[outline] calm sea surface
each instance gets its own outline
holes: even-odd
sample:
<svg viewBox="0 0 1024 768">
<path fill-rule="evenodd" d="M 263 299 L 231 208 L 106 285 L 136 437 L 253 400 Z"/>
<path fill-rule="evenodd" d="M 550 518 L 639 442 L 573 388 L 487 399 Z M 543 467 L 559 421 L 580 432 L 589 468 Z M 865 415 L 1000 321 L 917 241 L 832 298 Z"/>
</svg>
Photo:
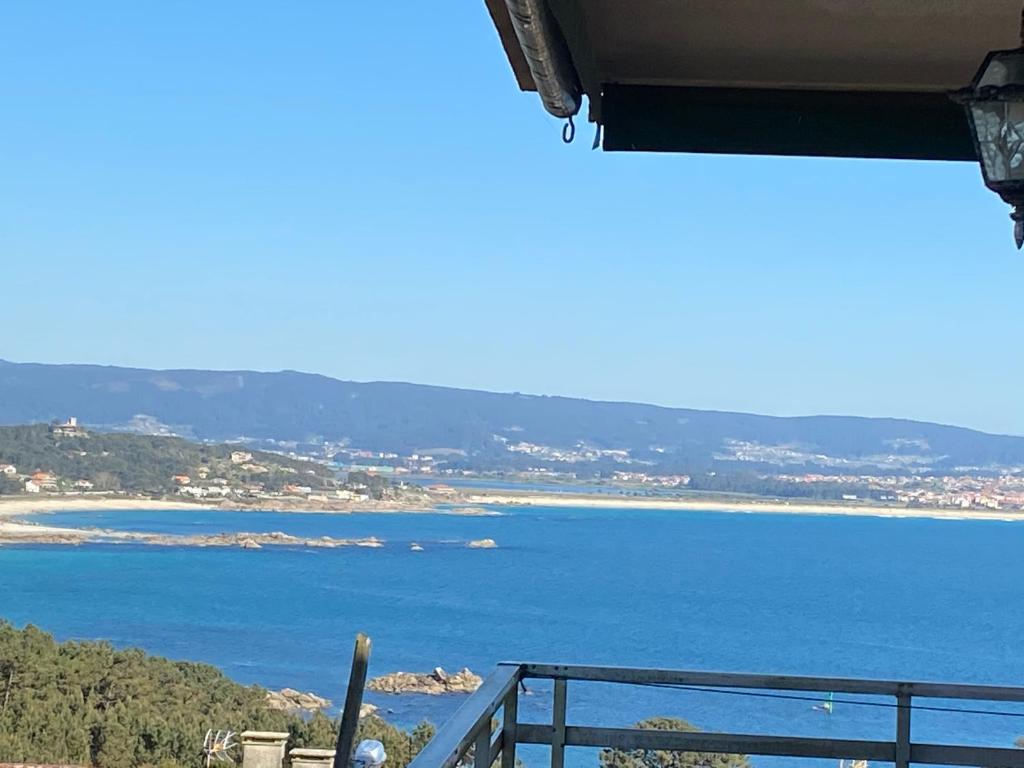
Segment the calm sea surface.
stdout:
<svg viewBox="0 0 1024 768">
<path fill-rule="evenodd" d="M 378 536 L 387 542 L 383 549 L 203 549 L 115 546 L 0 548 L 0 616 L 20 625 L 32 622 L 62 638 L 101 638 L 176 658 L 211 662 L 241 682 L 312 690 L 341 702 L 354 633 L 365 630 L 375 640 L 371 673 L 468 666 L 480 672 L 505 659 L 1024 685 L 1024 524 L 978 521 L 946 521 L 688 512 L 533 508 L 490 518 L 431 514 L 347 515 L 199 512 L 64 513 L 44 517 L 47 523 L 191 534 L 232 530 L 281 531 L 301 536 Z M 831 717 L 814 710 L 813 702 L 764 699 L 689 691 L 570 685 L 570 722 L 621 726 L 659 713 L 687 718 L 700 727 L 856 738 L 892 738 L 892 710 L 838 703 Z M 921 712 L 914 715 L 914 739 L 1008 746 L 1024 732 L 1024 717 Z M 399 723 L 444 719 L 462 699 L 370 696 Z M 540 721 L 550 709 L 545 689 L 539 686 L 521 705 L 524 718 Z M 499 542 L 496 550 L 468 550 L 458 543 L 487 536 Z M 1023 713 L 1024 709 L 994 703 L 985 708 Z M 409 551 L 411 541 L 424 545 L 424 552 Z"/>
</svg>

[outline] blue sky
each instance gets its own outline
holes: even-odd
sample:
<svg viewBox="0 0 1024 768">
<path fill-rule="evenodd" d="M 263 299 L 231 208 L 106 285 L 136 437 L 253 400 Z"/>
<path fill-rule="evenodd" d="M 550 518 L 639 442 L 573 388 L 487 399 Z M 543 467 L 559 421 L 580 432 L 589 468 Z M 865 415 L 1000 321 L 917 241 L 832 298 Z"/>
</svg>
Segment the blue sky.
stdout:
<svg viewBox="0 0 1024 768">
<path fill-rule="evenodd" d="M 439 6 L 430 3 L 92 2 L 25 0 L 0 5 L 0 357 L 20 361 L 87 362 L 154 367 L 298 369 L 358 380 L 381 379 L 780 414 L 836 413 L 908 417 L 1024 434 L 1021 393 L 1024 262 L 1013 248 L 1007 209 L 986 189 L 972 164 L 591 153 L 589 127 L 567 148 L 534 94 L 519 93 L 481 0 Z"/>
</svg>

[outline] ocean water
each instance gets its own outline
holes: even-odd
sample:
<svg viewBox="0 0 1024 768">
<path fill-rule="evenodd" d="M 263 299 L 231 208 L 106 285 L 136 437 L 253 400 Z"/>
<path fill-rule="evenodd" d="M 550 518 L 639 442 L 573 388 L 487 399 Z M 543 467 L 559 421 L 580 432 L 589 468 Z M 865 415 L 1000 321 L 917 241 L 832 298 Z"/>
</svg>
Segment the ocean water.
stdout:
<svg viewBox="0 0 1024 768">
<path fill-rule="evenodd" d="M 984 521 L 951 521 L 670 511 L 531 508 L 509 511 L 501 517 L 465 517 L 439 514 L 337 515 L 199 511 L 48 514 L 45 522 L 176 533 L 278 530 L 301 536 L 378 536 L 387 543 L 382 549 L 194 549 L 119 545 L 0 547 L 0 616 L 18 625 L 32 622 L 62 638 L 101 638 L 176 658 L 210 662 L 241 682 L 309 690 L 342 701 L 354 634 L 364 630 L 374 639 L 371 673 L 468 667 L 485 674 L 496 661 L 519 660 L 1024 685 L 1024 524 Z M 676 690 L 570 684 L 569 722 L 623 726 L 652 715 L 682 716 L 705 729 L 891 739 L 895 715 L 888 709 L 839 703 L 830 717 L 814 709 L 812 703 Z M 914 739 L 1007 746 L 1024 733 L 1024 717 L 921 712 L 914 715 Z M 445 719 L 463 699 L 459 697 L 369 697 L 399 723 Z M 539 722 L 550 717 L 549 688 L 538 683 L 520 706 L 523 718 Z M 487 536 L 499 542 L 496 550 L 468 550 L 460 542 Z M 1024 715 L 1024 709 L 1001 703 L 987 708 Z M 424 545 L 424 552 L 409 551 L 411 541 Z"/>
</svg>

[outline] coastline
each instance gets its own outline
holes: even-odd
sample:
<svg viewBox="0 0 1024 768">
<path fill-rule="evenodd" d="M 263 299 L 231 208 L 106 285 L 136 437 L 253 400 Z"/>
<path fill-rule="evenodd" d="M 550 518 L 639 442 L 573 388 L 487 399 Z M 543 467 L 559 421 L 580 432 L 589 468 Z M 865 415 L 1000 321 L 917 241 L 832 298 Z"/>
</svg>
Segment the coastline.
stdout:
<svg viewBox="0 0 1024 768">
<path fill-rule="evenodd" d="M 357 509 L 325 510 L 319 505 L 298 509 L 294 505 L 256 508 L 233 504 L 213 504 L 161 499 L 154 500 L 118 497 L 70 497 L 18 498 L 0 499 L 0 545 L 52 544 L 71 545 L 100 544 L 140 544 L 156 546 L 215 547 L 238 547 L 246 549 L 280 546 L 319 548 L 355 547 L 380 548 L 386 543 L 374 536 L 355 538 L 336 538 L 328 536 L 294 536 L 279 531 L 268 533 L 239 531 L 193 535 L 185 535 L 103 529 L 91 527 L 57 527 L 22 518 L 64 511 L 84 512 L 141 511 L 184 512 L 191 510 L 214 511 L 270 511 L 286 513 L 320 512 L 340 514 L 351 513 Z M 384 513 L 402 511 L 402 502 L 372 502 L 357 510 Z M 444 510 L 439 513 L 468 516 L 502 514 L 493 511 L 467 507 L 462 509 Z M 490 538 L 460 542 L 464 547 L 475 549 L 489 549 L 497 546 Z M 423 512 L 423 503 L 409 510 Z M 416 551 L 422 551 L 422 545 L 416 544 Z"/>
<path fill-rule="evenodd" d="M 36 497 L 26 496 L 0 497 L 0 518 L 61 512 L 124 511 L 232 511 L 339 514 L 405 512 L 435 512 L 435 502 L 373 501 L 333 501 L 325 502 L 285 497 L 260 503 L 242 503 L 234 501 L 203 502 L 184 499 L 150 499 L 134 497 L 108 496 L 47 495 Z M 470 509 L 464 510 L 454 509 L 444 513 L 472 515 L 482 512 Z"/>
<path fill-rule="evenodd" d="M 691 511 L 746 514 L 794 514 L 827 516 L 831 515 L 949 520 L 988 520 L 1008 522 L 1024 521 L 1024 514 L 1000 510 L 950 509 L 927 507 L 906 507 L 860 504 L 841 504 L 800 500 L 762 499 L 728 500 L 706 497 L 688 499 L 674 498 L 657 499 L 599 494 L 559 493 L 523 491 L 493 491 L 479 490 L 467 495 L 466 503 L 510 507 L 569 507 L 599 509 L 633 509 Z"/>
<path fill-rule="evenodd" d="M 215 510 L 220 508 L 216 505 L 185 501 L 153 500 L 133 498 L 113 497 L 50 496 L 36 498 L 19 496 L 10 498 L 0 498 L 0 523 L 2 518 L 33 514 L 43 514 L 68 511 L 127 511 L 136 510 L 159 511 L 188 510 Z"/>
<path fill-rule="evenodd" d="M 475 489 L 455 497 L 430 501 L 348 502 L 328 503 L 288 498 L 265 504 L 213 503 L 183 500 L 132 498 L 117 496 L 60 496 L 0 498 L 0 544 L 45 544 L 138 543 L 168 546 L 224 547 L 239 546 L 254 548 L 270 545 L 299 545 L 325 547 L 382 545 L 378 539 L 300 539 L 278 535 L 268 536 L 246 533 L 230 533 L 192 537 L 51 526 L 20 518 L 65 511 L 84 512 L 138 511 L 260 511 L 295 514 L 407 513 L 482 516 L 506 514 L 499 509 L 539 507 L 729 513 L 736 514 L 776 514 L 948 520 L 1024 521 L 1024 513 L 996 510 L 952 509 L 778 499 L 694 497 L 657 498 L 595 493 Z"/>
</svg>

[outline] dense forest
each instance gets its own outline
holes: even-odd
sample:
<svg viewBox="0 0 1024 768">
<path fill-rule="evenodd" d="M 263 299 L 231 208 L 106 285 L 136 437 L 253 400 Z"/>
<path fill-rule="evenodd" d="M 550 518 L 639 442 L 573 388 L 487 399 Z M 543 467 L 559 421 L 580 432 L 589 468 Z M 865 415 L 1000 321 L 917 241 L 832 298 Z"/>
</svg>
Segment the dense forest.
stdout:
<svg viewBox="0 0 1024 768">
<path fill-rule="evenodd" d="M 119 433 L 105 433 L 89 429 L 86 436 L 56 436 L 47 425 L 0 427 L 0 464 L 13 464 L 22 476 L 41 470 L 55 474 L 62 489 L 80 480 L 87 480 L 98 490 L 163 494 L 175 491 L 174 475 L 188 475 L 192 477 L 222 478 L 233 484 L 259 483 L 268 490 L 276 490 L 288 482 L 319 488 L 333 483 L 333 473 L 323 465 L 295 460 L 275 454 L 249 451 L 252 455 L 251 461 L 240 464 L 231 461 L 231 452 L 239 450 L 239 446 L 193 443 L 180 438 Z M 23 482 L 12 476 L 0 481 L 0 493 L 22 493 Z"/>
<path fill-rule="evenodd" d="M 338 723 L 323 715 L 304 717 L 267 708 L 265 689 L 237 685 L 212 666 L 153 657 L 138 649 L 118 650 L 103 642 L 58 642 L 32 625 L 21 630 L 0 621 L 0 762 L 54 763 L 96 766 L 100 768 L 138 768 L 146 766 L 201 768 L 201 750 L 206 729 L 289 731 L 291 747 L 333 748 Z M 372 715 L 361 722 L 358 738 L 375 738 L 385 743 L 389 768 L 403 768 L 432 736 L 434 727 L 424 722 L 409 734 Z"/>
</svg>

